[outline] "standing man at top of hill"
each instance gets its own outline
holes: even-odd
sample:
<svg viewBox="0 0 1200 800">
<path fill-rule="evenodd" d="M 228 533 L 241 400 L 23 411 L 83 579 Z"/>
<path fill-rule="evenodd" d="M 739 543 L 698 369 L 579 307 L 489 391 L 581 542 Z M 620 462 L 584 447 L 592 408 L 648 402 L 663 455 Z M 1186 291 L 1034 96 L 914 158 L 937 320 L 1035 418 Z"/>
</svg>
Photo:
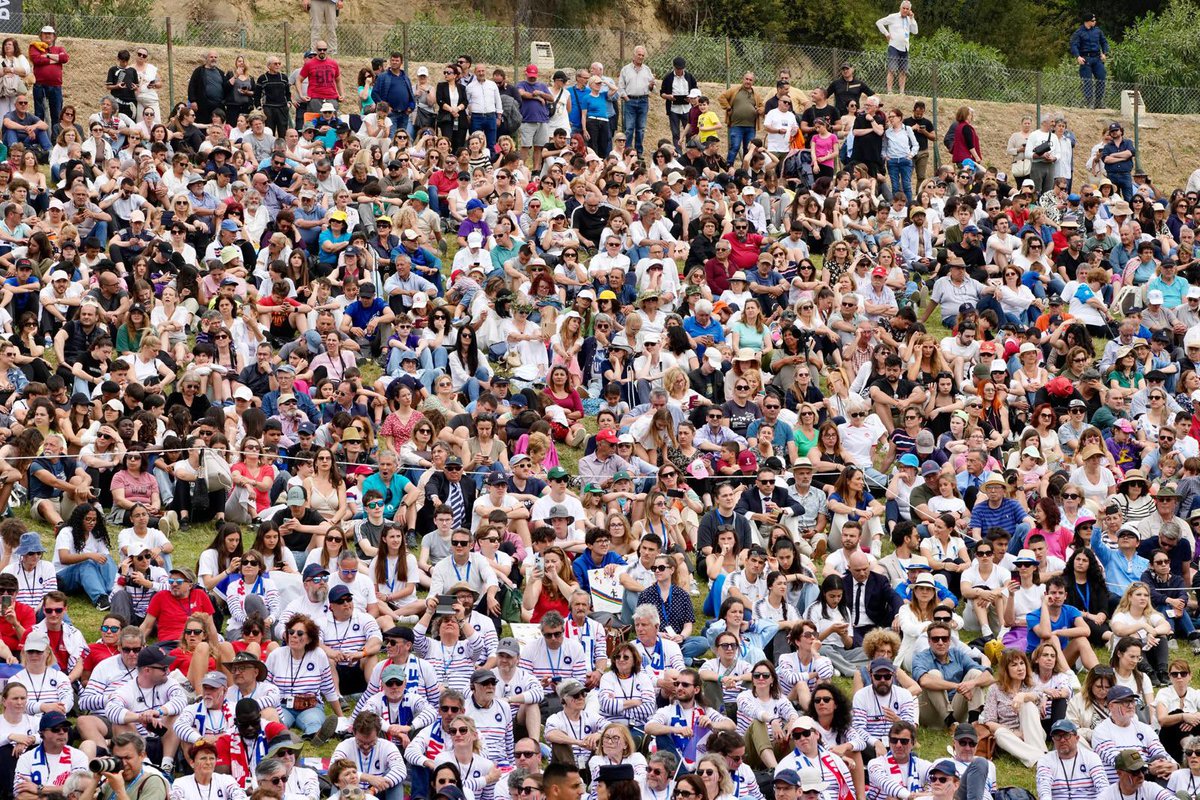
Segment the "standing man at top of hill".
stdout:
<svg viewBox="0 0 1200 800">
<path fill-rule="evenodd" d="M 1109 43 L 1103 31 L 1098 27 L 1096 14 L 1088 12 L 1084 15 L 1082 24 L 1072 35 L 1070 41 L 1070 54 L 1075 57 L 1078 64 L 1084 102 L 1090 107 L 1099 108 L 1103 105 L 1106 77 L 1106 69 L 1105 64 L 1109 50 Z"/>
<path fill-rule="evenodd" d="M 318 112 L 323 104 L 328 102 L 337 107 L 342 95 L 340 80 L 340 67 L 337 61 L 329 56 L 329 44 L 323 40 L 317 40 L 314 45 L 315 55 L 306 61 L 300 71 L 300 80 L 307 80 L 307 92 L 309 100 L 309 111 Z M 325 2 L 325 0 L 312 0 L 316 2 Z"/>
<path fill-rule="evenodd" d="M 649 112 L 649 95 L 654 92 L 655 80 L 652 70 L 645 63 L 647 53 L 645 47 L 639 45 L 634 48 L 632 62 L 623 66 L 619 74 L 617 84 L 618 93 L 624 101 L 624 129 L 628 146 L 633 147 L 640 158 L 643 154 L 643 140 Z"/>
<path fill-rule="evenodd" d="M 301 0 L 302 8 L 310 14 L 311 30 L 311 48 L 316 51 L 318 43 L 324 35 L 331 44 L 331 51 L 337 54 L 337 16 L 343 5 L 343 0 Z"/>
<path fill-rule="evenodd" d="M 909 57 L 910 38 L 919 31 L 910 0 L 902 0 L 898 11 L 877 20 L 876 24 L 878 31 L 888 40 L 887 61 L 886 92 L 891 95 L 894 75 L 898 75 L 899 94 L 905 94 Z"/>
<path fill-rule="evenodd" d="M 29 52 L 29 60 L 32 65 L 35 80 L 33 90 L 33 113 L 52 126 L 60 119 L 63 102 L 63 66 L 68 62 L 69 57 L 64 48 L 56 44 L 57 34 L 54 27 L 48 25 L 41 28 L 38 39 L 30 43 Z"/>
<path fill-rule="evenodd" d="M 834 79 L 826 90 L 826 96 L 833 99 L 839 118 L 847 114 L 848 104 L 852 100 L 859 104 L 863 95 L 875 95 L 874 91 L 862 80 L 855 75 L 855 67 L 849 62 L 843 62 L 840 67 L 840 74 L 838 78 Z"/>
</svg>

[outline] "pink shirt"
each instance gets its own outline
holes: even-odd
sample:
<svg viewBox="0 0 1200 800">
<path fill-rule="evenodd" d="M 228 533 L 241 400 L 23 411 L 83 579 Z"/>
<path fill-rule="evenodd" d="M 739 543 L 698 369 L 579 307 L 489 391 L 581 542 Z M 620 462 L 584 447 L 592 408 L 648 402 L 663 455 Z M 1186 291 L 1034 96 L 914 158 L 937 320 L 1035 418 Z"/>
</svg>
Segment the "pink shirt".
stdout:
<svg viewBox="0 0 1200 800">
<path fill-rule="evenodd" d="M 153 475 L 147 472 L 143 472 L 136 476 L 126 470 L 120 470 L 113 477 L 111 483 L 111 489 L 124 488 L 124 499 L 150 506 L 157 489 L 157 483 Z"/>
</svg>

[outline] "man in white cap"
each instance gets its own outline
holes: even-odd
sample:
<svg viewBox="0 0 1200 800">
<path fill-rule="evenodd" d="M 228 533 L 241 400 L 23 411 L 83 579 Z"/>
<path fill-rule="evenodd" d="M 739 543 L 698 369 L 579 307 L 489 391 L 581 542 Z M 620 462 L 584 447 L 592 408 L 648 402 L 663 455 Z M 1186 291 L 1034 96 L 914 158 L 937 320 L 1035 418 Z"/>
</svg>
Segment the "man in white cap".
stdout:
<svg viewBox="0 0 1200 800">
<path fill-rule="evenodd" d="M 182 742 L 193 745 L 203 737 L 213 741 L 217 736 L 234 730 L 233 718 L 234 708 L 226 699 L 228 680 L 224 672 L 210 671 L 202 677 L 202 697 L 198 702 L 188 704 L 175 720 L 173 730 Z"/>
<path fill-rule="evenodd" d="M 66 323 L 68 316 L 74 313 L 72 309 L 79 308 L 84 295 L 83 285 L 71 281 L 70 277 L 64 270 L 58 269 L 51 272 L 49 281 L 39 294 L 39 300 L 45 313 L 57 320 L 60 325 Z"/>
</svg>

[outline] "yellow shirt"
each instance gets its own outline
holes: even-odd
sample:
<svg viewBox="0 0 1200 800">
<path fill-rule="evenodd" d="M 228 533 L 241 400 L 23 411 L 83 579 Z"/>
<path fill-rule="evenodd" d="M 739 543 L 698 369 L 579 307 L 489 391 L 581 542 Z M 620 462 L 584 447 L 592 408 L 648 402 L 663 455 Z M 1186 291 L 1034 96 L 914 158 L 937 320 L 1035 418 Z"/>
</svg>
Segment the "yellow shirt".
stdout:
<svg viewBox="0 0 1200 800">
<path fill-rule="evenodd" d="M 711 110 L 700 115 L 697 121 L 697 125 L 702 143 L 714 137 L 716 132 L 721 126 L 719 118 L 717 114 Z"/>
</svg>

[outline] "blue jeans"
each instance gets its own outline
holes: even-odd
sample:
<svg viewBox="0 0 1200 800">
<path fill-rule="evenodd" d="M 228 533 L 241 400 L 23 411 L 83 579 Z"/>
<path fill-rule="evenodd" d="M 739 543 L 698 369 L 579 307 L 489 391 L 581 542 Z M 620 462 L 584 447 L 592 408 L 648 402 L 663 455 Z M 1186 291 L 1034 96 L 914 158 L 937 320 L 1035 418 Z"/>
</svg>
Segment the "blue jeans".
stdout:
<svg viewBox="0 0 1200 800">
<path fill-rule="evenodd" d="M 436 185 L 429 184 L 425 188 L 430 200 L 429 207 L 440 216 L 442 215 L 441 206 L 438 196 Z"/>
<path fill-rule="evenodd" d="M 1131 200 L 1135 192 L 1131 171 L 1125 171 L 1123 172 L 1112 172 L 1106 173 L 1108 178 L 1112 181 L 1116 188 L 1127 203 Z"/>
<path fill-rule="evenodd" d="M 1101 60 L 1100 55 L 1086 58 L 1085 63 L 1079 66 L 1082 93 L 1085 104 L 1094 108 L 1102 107 L 1105 90 L 1106 74 L 1105 62 Z"/>
<path fill-rule="evenodd" d="M 408 132 L 411 140 L 413 133 L 410 127 L 410 114 L 407 112 L 401 112 L 394 109 L 389 113 L 389 118 L 393 125 L 393 135 L 402 130 Z"/>
<path fill-rule="evenodd" d="M 705 637 L 697 636 L 690 636 L 685 638 L 681 645 L 681 650 L 685 664 L 690 665 L 699 661 L 700 657 L 710 649 L 710 643 Z"/>
<path fill-rule="evenodd" d="M 729 148 L 726 161 L 728 165 L 732 166 L 736 157 L 742 154 L 747 148 L 750 142 L 755 137 L 756 129 L 754 126 L 731 126 L 729 129 Z"/>
<path fill-rule="evenodd" d="M 908 202 L 912 203 L 911 181 L 913 169 L 913 161 L 908 158 L 890 158 L 887 162 L 887 170 L 893 193 L 902 192 Z"/>
<path fill-rule="evenodd" d="M 69 594 L 82 590 L 94 604 L 101 597 L 107 596 L 117 577 L 117 567 L 110 555 L 104 565 L 90 560 L 64 566 L 58 572 L 59 589 Z"/>
<path fill-rule="evenodd" d="M 643 139 L 648 117 L 649 97 L 628 98 L 624 104 L 624 129 L 628 147 L 634 148 L 641 157 L 643 151 Z"/>
<path fill-rule="evenodd" d="M 311 736 L 320 730 L 327 713 L 323 704 L 322 704 L 301 712 L 295 712 L 287 708 L 282 708 L 280 712 L 280 721 L 289 728 L 298 728 L 305 736 Z"/>
<path fill-rule="evenodd" d="M 1047 298 L 1048 294 L 1046 285 L 1039 281 L 1033 281 L 1030 288 L 1035 297 L 1043 300 Z M 1066 287 L 1061 279 L 1057 277 L 1051 277 L 1049 284 L 1049 294 L 1057 294 L 1061 295 L 1062 290 Z"/>
<path fill-rule="evenodd" d="M 425 370 L 431 370 L 437 368 L 445 371 L 448 365 L 448 354 L 445 346 L 436 348 L 427 348 L 421 351 L 419 355 L 419 363 L 421 368 Z"/>
<path fill-rule="evenodd" d="M 35 84 L 33 91 L 33 107 L 31 111 L 42 120 L 46 121 L 48 125 L 55 125 L 60 117 L 63 104 L 62 86 L 47 86 Z"/>
<path fill-rule="evenodd" d="M 51 150 L 51 145 L 47 132 L 43 130 L 39 130 L 30 135 L 23 135 L 12 129 L 6 129 L 4 132 L 4 142 L 6 146 L 10 147 L 15 143 L 19 142 L 27 148 L 31 146 L 36 146 L 41 148 L 46 151 Z"/>
<path fill-rule="evenodd" d="M 497 135 L 497 123 L 495 114 L 475 114 L 471 116 L 470 128 L 471 132 L 481 131 L 485 133 L 488 151 L 495 146 Z"/>
</svg>

